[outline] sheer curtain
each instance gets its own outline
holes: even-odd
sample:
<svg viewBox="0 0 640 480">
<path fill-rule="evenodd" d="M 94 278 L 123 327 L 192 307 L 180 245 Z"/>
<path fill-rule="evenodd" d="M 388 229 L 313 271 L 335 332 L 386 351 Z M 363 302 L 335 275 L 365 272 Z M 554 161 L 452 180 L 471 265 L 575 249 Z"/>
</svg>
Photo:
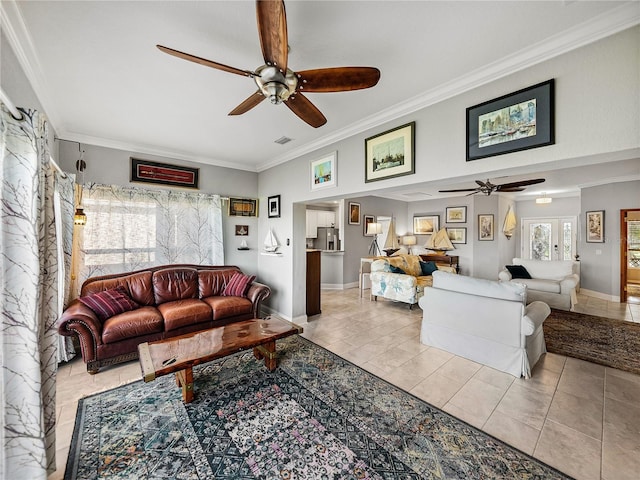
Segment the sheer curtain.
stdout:
<svg viewBox="0 0 640 480">
<path fill-rule="evenodd" d="M 92 276 L 136 270 L 156 265 L 182 263 L 222 265 L 224 261 L 221 198 L 217 195 L 165 190 L 149 190 L 133 187 L 125 187 L 92 184 L 84 186 L 83 205 L 87 218 L 87 223 L 82 229 L 78 244 L 74 246 L 74 269 L 77 273 L 77 281 L 74 288 L 77 296 L 83 281 Z"/>
<path fill-rule="evenodd" d="M 33 110 L 23 111 L 23 119 L 15 120 L 2 104 L 0 115 L 0 191 L 2 214 L 0 237 L 0 308 L 2 313 L 0 335 L 0 398 L 2 455 L 0 465 L 1 477 L 20 479 L 46 479 L 47 473 L 55 470 L 55 389 L 58 336 L 54 326 L 59 310 L 57 236 L 54 203 L 54 174 L 49 163 L 47 121 L 43 115 Z"/>
</svg>

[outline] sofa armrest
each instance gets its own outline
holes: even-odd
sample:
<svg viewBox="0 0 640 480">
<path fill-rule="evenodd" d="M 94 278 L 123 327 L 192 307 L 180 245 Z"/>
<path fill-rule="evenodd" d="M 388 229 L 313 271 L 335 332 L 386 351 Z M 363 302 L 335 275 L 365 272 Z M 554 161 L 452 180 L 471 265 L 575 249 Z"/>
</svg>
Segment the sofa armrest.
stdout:
<svg viewBox="0 0 640 480">
<path fill-rule="evenodd" d="M 579 280 L 578 276 L 575 273 L 566 277 L 560 281 L 561 294 L 569 294 L 575 289 L 578 284 Z"/>
<path fill-rule="evenodd" d="M 511 274 L 507 269 L 504 269 L 500 271 L 498 275 L 500 281 L 509 281 L 512 279 L 512 275 Z"/>
<path fill-rule="evenodd" d="M 260 318 L 260 310 L 262 301 L 266 300 L 271 294 L 271 290 L 268 286 L 254 281 L 251 285 L 247 293 L 247 298 L 251 301 L 252 305 L 253 318 Z"/>
<path fill-rule="evenodd" d="M 540 327 L 551 312 L 550 308 L 546 303 L 539 301 L 535 301 L 526 306 L 524 311 L 524 315 L 521 320 L 522 335 L 532 335 L 538 327 Z"/>
<path fill-rule="evenodd" d="M 103 343 L 101 338 L 102 324 L 93 311 L 88 307 L 75 299 L 64 312 L 61 317 L 57 320 L 56 325 L 59 334 L 66 336 L 77 336 L 81 347 L 82 356 L 85 363 L 96 360 L 96 348 Z"/>
<path fill-rule="evenodd" d="M 372 272 L 370 275 L 370 280 L 373 282 L 379 282 L 385 278 L 389 280 L 395 278 L 398 280 L 404 280 L 407 284 L 408 287 L 415 287 L 417 284 L 417 277 L 409 274 L 395 273 L 383 271 L 379 271 L 377 272 Z"/>
</svg>

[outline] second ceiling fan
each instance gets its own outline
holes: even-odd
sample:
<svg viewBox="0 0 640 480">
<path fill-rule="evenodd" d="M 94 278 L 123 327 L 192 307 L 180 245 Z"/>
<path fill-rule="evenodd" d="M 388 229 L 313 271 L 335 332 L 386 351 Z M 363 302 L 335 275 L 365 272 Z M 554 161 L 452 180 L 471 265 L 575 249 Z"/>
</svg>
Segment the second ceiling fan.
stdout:
<svg viewBox="0 0 640 480">
<path fill-rule="evenodd" d="M 496 185 L 492 183 L 488 180 L 485 182 L 478 180 L 474 181 L 478 184 L 478 187 L 472 188 L 445 190 L 439 190 L 440 193 L 463 192 L 471 192 L 466 196 L 478 193 L 482 193 L 486 195 L 489 195 L 494 192 L 514 192 L 523 191 L 525 186 L 542 183 L 546 180 L 544 179 L 534 179 L 530 180 L 527 180 Z"/>
<path fill-rule="evenodd" d="M 232 110 L 228 115 L 241 115 L 259 104 L 267 97 L 273 105 L 283 103 L 302 120 L 316 128 L 325 124 L 327 120 L 320 110 L 303 95 L 301 91 L 317 93 L 339 92 L 370 88 L 376 85 L 380 77 L 380 71 L 373 67 L 338 67 L 317 69 L 295 72 L 288 68 L 288 43 L 285 7 L 283 0 L 256 0 L 256 9 L 258 32 L 265 64 L 252 71 L 240 69 L 192 55 L 160 45 L 156 45 L 161 51 L 174 56 L 230 73 L 253 78 L 258 87 L 257 91 Z"/>
</svg>

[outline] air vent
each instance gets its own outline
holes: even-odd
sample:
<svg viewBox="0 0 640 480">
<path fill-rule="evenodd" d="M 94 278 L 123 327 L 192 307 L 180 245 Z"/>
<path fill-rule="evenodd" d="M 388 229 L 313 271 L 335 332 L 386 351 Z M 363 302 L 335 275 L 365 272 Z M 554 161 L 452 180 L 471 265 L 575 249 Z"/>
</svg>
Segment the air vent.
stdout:
<svg viewBox="0 0 640 480">
<path fill-rule="evenodd" d="M 282 145 L 283 145 L 291 141 L 292 139 L 285 136 L 283 136 L 276 140 L 275 139 L 275 143 Z"/>
</svg>

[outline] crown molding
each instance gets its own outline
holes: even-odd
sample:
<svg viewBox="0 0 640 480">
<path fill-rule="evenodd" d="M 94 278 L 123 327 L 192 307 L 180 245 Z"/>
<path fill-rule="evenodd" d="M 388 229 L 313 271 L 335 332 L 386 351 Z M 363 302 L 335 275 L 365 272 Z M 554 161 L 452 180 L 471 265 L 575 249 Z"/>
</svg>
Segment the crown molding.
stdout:
<svg viewBox="0 0 640 480">
<path fill-rule="evenodd" d="M 130 153 L 151 155 L 170 159 L 174 159 L 197 163 L 252 172 L 256 174 L 256 169 L 251 166 L 241 165 L 226 161 L 212 159 L 208 157 L 198 157 L 191 153 L 154 147 L 137 143 L 122 142 L 117 140 L 91 136 L 67 131 L 60 131 L 57 136 L 62 140 L 64 140 L 101 147 L 110 148 L 131 152 Z"/>
<path fill-rule="evenodd" d="M 271 161 L 258 165 L 257 171 L 260 172 L 319 149 L 327 145 L 361 133 L 371 128 L 410 114 L 427 107 L 443 101 L 530 67 L 640 24 L 640 3 L 632 1 L 589 20 L 575 27 L 529 47 L 461 77 L 456 80 L 432 89 L 392 107 L 382 111 L 333 134 L 325 136 L 289 152 Z"/>
</svg>

